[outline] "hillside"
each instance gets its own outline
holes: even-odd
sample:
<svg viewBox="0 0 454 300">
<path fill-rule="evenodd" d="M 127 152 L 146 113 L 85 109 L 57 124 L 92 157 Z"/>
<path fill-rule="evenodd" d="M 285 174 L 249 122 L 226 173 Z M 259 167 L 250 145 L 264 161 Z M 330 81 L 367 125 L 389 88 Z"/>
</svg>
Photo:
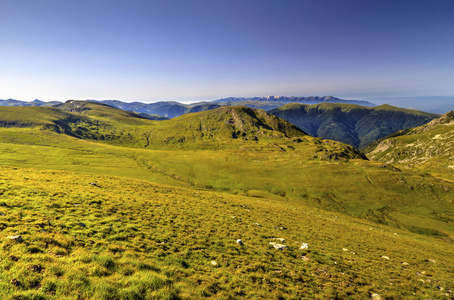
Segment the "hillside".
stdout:
<svg viewBox="0 0 454 300">
<path fill-rule="evenodd" d="M 204 298 L 217 299 L 241 298 L 246 299 L 287 299 L 368 298 L 372 296 L 392 299 L 403 298 L 450 298 L 454 288 L 451 271 L 454 267 L 452 244 L 435 238 L 425 237 L 405 231 L 297 204 L 234 195 L 223 193 L 171 187 L 140 180 L 109 176 L 5 167 L 0 167 L 2 195 L 0 206 L 0 224 L 2 231 L 0 242 L 0 298 L 5 299 L 196 299 Z"/>
<path fill-rule="evenodd" d="M 374 107 L 367 107 L 350 104 L 344 104 L 325 103 L 316 105 L 294 104 L 290 104 L 268 111 L 271 113 L 290 122 L 309 134 L 313 136 L 340 141 L 351 145 L 358 148 L 361 148 L 379 139 L 397 131 L 412 127 L 423 125 L 433 119 L 439 117 L 439 115 L 385 105 Z"/>
<path fill-rule="evenodd" d="M 270 298 L 366 298 L 376 294 L 384 298 L 452 298 L 453 283 L 454 201 L 454 183 L 382 163 L 366 160 L 359 150 L 342 143 L 309 136 L 293 125 L 261 110 L 243 107 L 221 107 L 213 110 L 188 114 L 170 120 L 154 121 L 98 103 L 71 101 L 59 108 L 33 107 L 0 107 L 0 118 L 5 126 L 0 127 L 0 221 L 3 237 L 0 241 L 0 299 L 125 299 Z M 64 124 L 67 131 L 56 130 L 56 123 Z M 21 243 L 6 237 L 21 235 Z M 10 126 L 12 121 L 21 126 Z"/>
<path fill-rule="evenodd" d="M 439 176 L 453 180 L 454 178 L 454 111 L 451 111 L 425 125 L 401 131 L 380 140 L 366 148 L 369 157 L 375 160 L 390 163 L 396 164 L 436 174 Z"/>
<path fill-rule="evenodd" d="M 259 145 L 273 142 L 284 145 L 292 145 L 301 141 L 300 137 L 310 140 L 319 153 L 328 153 L 322 157 L 365 157 L 359 151 L 346 145 L 314 139 L 293 125 L 285 121 L 263 111 L 244 107 L 222 107 L 209 111 L 188 114 L 171 120 L 153 121 L 131 112 L 121 110 L 105 104 L 71 100 L 54 108 L 40 107 L 0 107 L 0 124 L 7 126 L 11 123 L 20 123 L 22 127 L 40 125 L 46 125 L 49 129 L 79 138 L 114 145 L 152 149 L 212 149 L 235 148 L 246 145 Z M 311 155 L 317 156 L 315 148 Z"/>
</svg>

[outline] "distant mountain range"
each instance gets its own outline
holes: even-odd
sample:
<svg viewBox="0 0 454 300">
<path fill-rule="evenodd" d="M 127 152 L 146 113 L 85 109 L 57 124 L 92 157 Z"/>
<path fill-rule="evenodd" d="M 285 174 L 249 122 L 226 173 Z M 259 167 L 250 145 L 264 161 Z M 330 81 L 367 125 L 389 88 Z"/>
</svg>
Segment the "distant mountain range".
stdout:
<svg viewBox="0 0 454 300">
<path fill-rule="evenodd" d="M 115 100 L 87 100 L 89 101 L 107 104 L 120 109 L 134 112 L 160 116 L 167 118 L 173 118 L 188 113 L 209 110 L 223 106 L 227 106 L 238 105 L 261 109 L 268 111 L 290 103 L 318 104 L 319 103 L 335 103 L 356 104 L 366 106 L 375 106 L 375 104 L 366 101 L 350 100 L 340 99 L 332 96 L 320 97 L 295 97 L 270 96 L 266 97 L 254 97 L 250 98 L 236 97 L 231 97 L 210 101 L 200 102 L 189 104 L 185 104 L 173 101 L 162 101 L 153 103 L 131 102 L 132 103 Z M 20 100 L 9 99 L 7 100 L 0 100 L 0 106 L 53 106 L 63 103 L 58 101 L 46 102 L 39 100 L 35 100 L 31 102 L 20 101 Z"/>
<path fill-rule="evenodd" d="M 62 103 L 63 102 L 55 101 L 46 102 L 36 99 L 35 100 L 28 102 L 29 101 L 24 101 L 13 99 L 8 99 L 6 100 L 0 100 L 0 106 L 52 106 L 57 105 Z"/>
</svg>

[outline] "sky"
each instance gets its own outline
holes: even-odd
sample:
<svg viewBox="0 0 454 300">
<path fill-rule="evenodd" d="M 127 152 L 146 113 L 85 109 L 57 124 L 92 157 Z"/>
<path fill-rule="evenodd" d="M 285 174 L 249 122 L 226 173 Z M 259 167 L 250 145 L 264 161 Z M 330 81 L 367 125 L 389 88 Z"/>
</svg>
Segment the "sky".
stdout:
<svg viewBox="0 0 454 300">
<path fill-rule="evenodd" d="M 322 96 L 331 95 L 346 99 L 377 99 L 395 97 L 454 96 L 454 1 L 450 0 L 374 0 L 162 0 L 105 0 L 0 0 L 0 99 L 34 100 L 103 99 L 150 102 L 161 100 L 172 100 L 186 102 L 217 99 L 230 96 L 243 97 L 275 95 L 284 96 Z"/>
</svg>

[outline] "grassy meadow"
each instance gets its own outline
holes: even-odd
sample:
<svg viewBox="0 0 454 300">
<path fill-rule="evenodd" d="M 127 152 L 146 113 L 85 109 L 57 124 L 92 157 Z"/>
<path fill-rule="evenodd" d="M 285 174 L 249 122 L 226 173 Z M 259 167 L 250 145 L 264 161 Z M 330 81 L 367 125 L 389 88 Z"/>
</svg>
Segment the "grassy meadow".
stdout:
<svg viewBox="0 0 454 300">
<path fill-rule="evenodd" d="M 74 101 L 62 109 L 44 108 L 37 110 L 0 110 L 3 126 L 0 130 L 0 220 L 2 236 L 0 243 L 0 299 L 193 299 L 202 298 L 225 299 L 363 299 L 378 295 L 383 299 L 431 298 L 436 299 L 451 298 L 454 284 L 453 236 L 454 232 L 453 183 L 424 173 L 411 172 L 385 163 L 366 160 L 358 150 L 341 143 L 310 137 L 290 124 L 255 109 L 224 108 L 217 111 L 189 114 L 173 120 L 152 121 L 105 106 Z M 22 242 L 7 238 L 21 235 Z"/>
<path fill-rule="evenodd" d="M 376 293 L 384 297 L 396 298 L 423 297 L 441 298 L 451 295 L 454 263 L 450 258 L 454 254 L 451 243 L 351 217 L 297 204 L 289 205 L 285 202 L 216 192 L 166 186 L 139 180 L 82 173 L 2 167 L 0 181 L 3 200 L 0 204 L 0 220 L 2 228 L 0 297 L 15 299 L 188 299 L 207 297 L 220 299 L 243 298 L 356 298 L 360 299 Z M 274 240 L 289 247 L 284 250 L 277 250 L 271 244 Z M 19 234 L 24 240 L 19 243 L 5 238 Z M 308 243 L 308 249 L 300 249 L 302 243 Z M 243 247 L 237 243 L 238 238 L 243 241 Z M 283 242 L 272 238 L 284 238 Z"/>
</svg>

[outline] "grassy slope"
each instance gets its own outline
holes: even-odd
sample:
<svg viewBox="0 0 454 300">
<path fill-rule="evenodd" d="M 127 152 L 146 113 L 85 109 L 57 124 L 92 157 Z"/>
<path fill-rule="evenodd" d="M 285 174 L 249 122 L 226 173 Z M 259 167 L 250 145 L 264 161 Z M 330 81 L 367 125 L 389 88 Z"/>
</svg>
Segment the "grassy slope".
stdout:
<svg viewBox="0 0 454 300">
<path fill-rule="evenodd" d="M 429 172 L 437 176 L 445 178 L 450 180 L 454 180 L 454 112 L 449 112 L 440 118 L 420 127 L 414 128 L 399 132 L 380 140 L 366 148 L 369 157 L 378 161 L 393 163 L 401 166 L 420 170 L 424 172 Z"/>
<path fill-rule="evenodd" d="M 191 186 L 207 188 L 245 195 L 290 201 L 341 212 L 414 231 L 450 238 L 454 231 L 451 224 L 454 215 L 450 204 L 452 184 L 431 178 L 408 173 L 383 165 L 361 161 L 347 161 L 352 158 L 360 158 L 359 154 L 352 148 L 336 142 L 322 140 L 308 136 L 291 125 L 261 111 L 243 108 L 228 107 L 210 112 L 190 114 L 168 121 L 153 122 L 145 119 L 135 120 L 141 124 L 133 126 L 122 124 L 119 130 L 113 118 L 107 119 L 109 126 L 99 125 L 99 119 L 90 119 L 90 123 L 114 132 L 128 133 L 129 139 L 104 139 L 102 144 L 96 143 L 46 131 L 27 128 L 10 128 L 0 130 L 3 136 L 0 148 L 3 164 L 31 167 L 53 168 L 64 170 L 83 170 L 102 174 L 119 175 L 181 186 Z M 147 129 L 149 142 L 140 148 L 129 148 L 114 146 L 122 142 L 139 147 L 135 142 L 146 136 Z M 83 110 L 84 115 L 109 115 L 106 111 L 100 113 L 93 110 Z"/>
<path fill-rule="evenodd" d="M 130 120 L 132 126 L 115 120 L 117 112 L 83 110 L 78 126 L 90 126 L 115 138 L 97 141 L 93 129 L 86 131 L 92 134 L 91 141 L 73 137 L 36 127 L 0 129 L 0 158 L 3 165 L 65 170 L 79 174 L 5 168 L 3 172 L 4 186 L 4 213 L 9 218 L 4 224 L 4 236 L 17 232 L 24 235 L 25 242 L 18 245 L 3 240 L 3 295 L 56 293 L 57 298 L 78 294 L 96 298 L 111 294 L 123 299 L 141 299 L 130 295 L 146 293 L 156 296 L 175 295 L 184 298 L 197 298 L 202 296 L 278 298 L 279 294 L 292 298 L 311 297 L 318 293 L 320 298 L 354 295 L 363 296 L 375 292 L 392 297 L 402 296 L 441 297 L 452 285 L 450 250 L 453 232 L 452 183 L 401 171 L 389 166 L 350 158 L 359 157 L 352 149 L 338 143 L 310 137 L 263 113 L 235 108 L 219 110 L 216 123 L 208 113 L 190 114 L 174 120 L 157 122 L 141 119 Z M 267 237 L 279 235 L 287 239 L 290 250 L 281 252 L 270 248 Z M 302 261 L 297 249 L 300 242 L 310 242 L 309 262 Z M 185 142 L 161 142 L 176 130 L 186 138 Z M 120 229 L 114 219 L 120 214 L 130 220 L 126 229 Z M 27 268 L 34 264 L 45 264 L 44 271 L 36 274 Z M 156 138 L 146 146 L 141 136 L 145 133 Z M 7 259 L 14 252 L 24 256 L 16 263 Z M 248 247 L 237 249 L 235 238 L 243 239 Z M 189 188 L 183 189 L 147 183 L 151 181 Z M 25 285 L 15 287 L 8 281 L 16 277 Z M 130 139 L 120 140 L 121 134 L 130 133 Z M 116 146 L 125 141 L 134 148 Z M 214 268 L 209 260 L 217 260 L 219 268 Z M 348 215 L 358 216 L 375 222 L 352 218 Z M 79 228 L 77 222 L 84 222 L 88 228 Z M 324 210 L 340 211 L 345 214 L 332 214 Z M 272 130 L 274 126 L 282 126 L 280 133 Z M 164 215 L 156 205 L 167 207 Z M 123 176 L 119 178 L 104 177 L 104 174 Z M 52 258 L 56 250 L 64 256 Z M 289 229 L 282 231 L 275 228 L 282 225 Z M 141 266 L 139 260 L 155 267 Z M 252 118 L 246 118 L 252 113 L 260 114 Z M 52 238 L 47 243 L 42 235 Z M 193 128 L 185 133 L 185 125 Z M 43 226 L 47 233 L 38 233 Z M 112 231 L 121 236 L 112 238 Z M 393 257 L 388 261 L 379 256 Z M 198 150 L 203 143 L 205 150 Z"/>
<path fill-rule="evenodd" d="M 315 105 L 295 104 L 289 104 L 270 111 L 271 113 L 292 123 L 311 135 L 344 142 L 354 146 L 360 148 L 394 132 L 411 127 L 422 125 L 439 116 L 439 115 L 412 110 L 399 108 L 388 105 L 383 105 L 375 107 L 368 107 L 357 105 L 347 104 L 324 103 Z"/>
<path fill-rule="evenodd" d="M 454 267 L 452 244 L 342 215 L 338 215 L 301 205 L 214 192 L 164 186 L 138 180 L 89 174 L 2 167 L 0 171 L 0 186 L 2 193 L 0 224 L 3 237 L 0 241 L 0 297 L 4 299 L 73 299 L 77 298 L 110 299 L 191 299 L 209 297 L 218 299 L 241 298 L 319 298 L 365 298 L 374 293 L 391 298 L 437 298 L 448 297 L 454 287 L 451 271 Z M 283 238 L 288 250 L 276 250 L 270 245 L 271 237 Z M 23 237 L 23 243 L 16 243 L 4 237 L 19 234 Z M 302 243 L 308 243 L 309 249 L 299 250 Z M 235 242 L 242 238 L 243 248 Z"/>
</svg>

